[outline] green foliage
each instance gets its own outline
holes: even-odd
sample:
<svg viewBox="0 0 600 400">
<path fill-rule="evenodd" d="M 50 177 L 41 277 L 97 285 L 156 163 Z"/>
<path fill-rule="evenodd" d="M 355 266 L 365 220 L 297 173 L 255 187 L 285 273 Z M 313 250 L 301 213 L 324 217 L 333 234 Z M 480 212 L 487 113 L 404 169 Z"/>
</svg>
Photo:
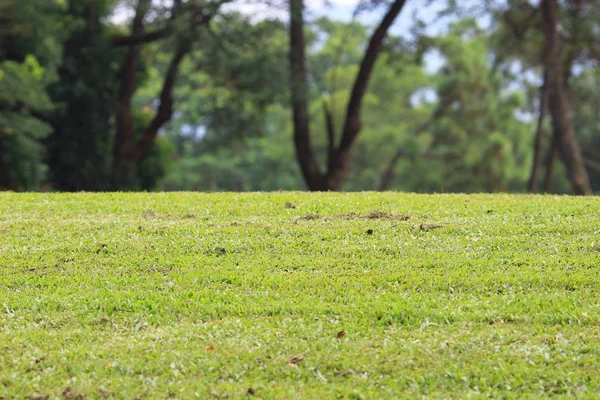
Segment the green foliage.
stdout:
<svg viewBox="0 0 600 400">
<path fill-rule="evenodd" d="M 528 174 L 533 126 L 514 117 L 516 110 L 525 106 L 519 91 L 506 91 L 507 80 L 490 62 L 488 35 L 481 31 L 473 20 L 465 20 L 454 25 L 448 35 L 421 39 L 418 47 L 399 38 L 391 38 L 375 68 L 363 108 L 364 127 L 357 144 L 345 190 L 374 189 L 378 187 L 382 172 L 398 150 L 404 154 L 395 169 L 397 177 L 392 188 L 406 191 L 496 191 L 523 190 Z M 236 139 L 208 125 L 202 137 L 182 138 L 185 143 L 178 154 L 179 160 L 164 187 L 209 190 L 270 190 L 303 188 L 296 167 L 291 164 L 294 157 L 288 103 L 275 96 L 268 100 L 278 104 L 263 111 L 262 137 L 254 138 L 241 127 Z M 363 26 L 318 19 L 311 26 L 309 52 L 311 91 L 310 105 L 312 140 L 321 163 L 325 163 L 327 147 L 323 107 L 325 103 L 332 114 L 337 135 L 341 133 L 347 100 L 361 59 L 361 49 L 368 38 L 368 29 Z M 422 52 L 438 50 L 446 62 L 441 71 L 434 75 L 427 74 L 422 59 Z M 234 96 L 236 92 L 224 87 L 212 90 L 225 96 Z M 190 104 L 198 105 L 204 99 L 196 92 Z M 214 72 L 201 78 L 205 82 L 214 82 Z M 423 132 L 416 131 L 429 120 L 429 127 Z M 272 36 L 283 36 L 285 32 L 272 30 Z M 234 111 L 243 114 L 244 107 L 237 107 Z M 237 104 L 224 100 L 221 104 Z M 187 174 L 200 176 L 185 178 Z"/>
<path fill-rule="evenodd" d="M 214 17 L 209 27 L 200 28 L 191 55 L 182 62 L 177 79 L 173 119 L 160 130 L 158 141 L 150 156 L 137 165 L 113 166 L 115 107 L 125 47 L 114 47 L 109 40 L 112 34 L 128 35 L 128 23 L 116 26 L 110 17 L 116 10 L 133 9 L 136 2 L 109 0 L 0 0 L 0 188 L 39 190 L 44 181 L 55 190 L 73 191 L 132 190 L 270 190 L 303 188 L 294 154 L 289 89 L 288 26 L 278 18 L 259 18 L 230 8 Z M 423 5 L 439 12 L 439 29 L 432 29 L 422 21 L 415 21 L 408 36 L 389 35 L 371 77 L 362 110 L 363 127 L 354 148 L 345 190 L 376 189 L 391 160 L 397 158 L 391 190 L 426 192 L 524 191 L 532 158 L 532 141 L 539 104 L 540 62 L 543 41 L 538 5 L 526 0 L 502 2 L 448 2 L 435 9 L 431 0 Z M 324 107 L 332 114 L 337 142 L 343 128 L 347 102 L 372 26 L 309 15 L 306 27 L 311 132 L 318 162 L 323 170 L 328 157 Z M 600 9 L 600 1 L 561 2 L 561 26 L 566 76 L 576 131 L 584 149 L 595 188 L 600 188 L 598 167 L 597 88 L 599 30 L 594 16 Z M 173 35 L 142 45 L 133 107 L 138 138 L 153 116 L 173 49 L 175 35 L 188 31 L 190 21 L 177 20 Z M 153 2 L 145 22 L 147 32 L 159 31 L 172 23 L 169 2 Z M 382 11 L 385 1 L 363 1 L 353 16 Z M 560 165 L 556 167 L 554 187 L 557 192 L 570 191 Z M 425 61 L 433 56 L 442 66 L 434 72 Z M 492 22 L 487 32 L 478 27 L 487 17 Z M 183 1 L 185 10 L 206 2 Z"/>
<path fill-rule="evenodd" d="M 529 172 L 533 126 L 516 119 L 515 111 L 524 106 L 519 92 L 506 90 L 506 82 L 501 74 L 490 64 L 486 37 L 472 21 L 467 20 L 454 25 L 449 35 L 432 39 L 432 43 L 446 60 L 438 74 L 437 95 L 441 115 L 433 120 L 427 133 L 429 145 L 425 151 L 431 156 L 430 162 L 440 173 L 430 182 L 421 175 L 426 190 L 473 192 L 483 191 L 492 192 L 522 189 Z"/>
<path fill-rule="evenodd" d="M 261 136 L 266 122 L 264 115 L 268 106 L 276 102 L 287 103 L 287 71 L 282 67 L 287 61 L 287 47 L 285 26 L 279 20 L 265 20 L 253 24 L 247 17 L 235 13 L 223 15 L 212 31 L 205 32 L 198 49 L 192 56 L 193 61 L 186 65 L 181 75 L 179 94 L 185 100 L 178 109 L 179 119 L 187 125 L 202 126 L 206 130 L 203 140 L 203 145 L 213 149 L 247 138 Z M 172 126 L 176 129 L 182 127 L 176 123 Z"/>
<path fill-rule="evenodd" d="M 573 114 L 574 126 L 582 146 L 584 156 L 587 161 L 587 165 L 593 189 L 596 192 L 600 191 L 600 120 L 598 117 L 598 110 L 600 110 L 600 68 L 583 70 L 579 75 L 575 76 L 572 82 L 572 92 L 577 95 L 571 96 L 572 108 L 577 111 Z"/>
<path fill-rule="evenodd" d="M 281 106 L 272 106 L 265 109 L 265 126 L 261 136 L 233 142 L 228 146 L 215 149 L 207 148 L 202 140 L 188 136 L 184 137 L 180 136 L 175 139 L 177 145 L 176 162 L 165 179 L 162 186 L 163 190 L 203 190 L 220 191 L 224 190 L 245 191 L 257 191 L 290 190 L 301 187 L 302 183 L 298 168 L 294 160 L 291 132 L 289 128 L 288 110 Z"/>
<path fill-rule="evenodd" d="M 249 397 L 249 390 L 264 399 L 295 398 L 503 398 L 594 397 L 600 390 L 596 372 L 600 366 L 598 282 L 596 271 L 599 254 L 589 243 L 596 242 L 598 199 L 557 196 L 360 194 L 287 193 L 263 194 L 0 194 L 0 267 L 1 341 L 0 397 L 169 398 Z"/>
<path fill-rule="evenodd" d="M 52 129 L 42 118 L 43 113 L 51 110 L 54 106 L 46 92 L 46 85 L 55 78 L 55 69 L 60 58 L 60 35 L 56 35 L 56 29 L 64 22 L 60 14 L 61 8 L 57 3 L 39 0 L 8 3 L 8 16 L 5 22 L 7 28 L 0 37 L 0 187 L 24 190 L 34 190 L 39 189 L 44 178 L 46 169 L 44 163 L 45 149 L 43 142 Z"/>
<path fill-rule="evenodd" d="M 43 151 L 42 140 L 50 133 L 51 128 L 39 118 L 39 113 L 51 109 L 52 104 L 45 92 L 45 86 L 43 80 L 43 69 L 34 57 L 29 54 L 23 63 L 12 61 L 0 61 L 0 165 L 4 171 L 0 171 L 0 186 L 30 190 L 38 189 L 46 171 L 42 163 Z"/>
</svg>

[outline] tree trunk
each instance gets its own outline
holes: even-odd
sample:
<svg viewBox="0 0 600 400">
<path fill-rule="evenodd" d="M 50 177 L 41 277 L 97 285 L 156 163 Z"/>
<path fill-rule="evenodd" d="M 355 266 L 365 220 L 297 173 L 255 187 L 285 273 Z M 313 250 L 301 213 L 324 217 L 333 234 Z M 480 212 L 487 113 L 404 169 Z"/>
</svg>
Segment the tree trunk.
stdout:
<svg viewBox="0 0 600 400">
<path fill-rule="evenodd" d="M 177 48 L 167 71 L 159 99 L 160 103 L 157 113 L 144 132 L 136 147 L 134 161 L 138 162 L 146 156 L 152 148 L 154 142 L 160 128 L 172 118 L 174 103 L 173 94 L 175 83 L 180 65 L 184 58 L 191 49 L 191 41 L 187 39 L 180 39 Z"/>
<path fill-rule="evenodd" d="M 131 35 L 117 40 L 113 38 L 113 44 L 118 45 L 129 44 L 122 72 L 117 110 L 117 133 L 115 142 L 113 176 L 116 187 L 129 187 L 136 179 L 138 164 L 151 150 L 159 131 L 172 117 L 174 105 L 173 93 L 179 69 L 184 58 L 192 50 L 192 43 L 197 34 L 196 30 L 197 26 L 209 24 L 215 12 L 207 13 L 202 9 L 198 9 L 190 14 L 190 27 L 192 33 L 182 33 L 177 39 L 176 48 L 166 73 L 159 98 L 159 106 L 154 117 L 138 140 L 133 122 L 132 99 L 136 89 L 136 72 L 138 67 L 140 52 L 140 44 L 168 36 L 172 31 L 164 32 L 160 35 L 145 35 L 143 21 L 151 0 L 139 0 L 137 9 L 133 22 Z M 175 19 L 181 12 L 182 4 L 180 0 L 174 0 L 172 8 L 171 24 L 176 24 Z"/>
<path fill-rule="evenodd" d="M 588 195 L 592 194 L 590 182 L 585 166 L 580 146 L 576 138 L 570 114 L 569 106 L 564 84 L 564 77 L 560 54 L 558 26 L 558 9 L 557 0 L 542 0 L 541 5 L 544 18 L 544 31 L 546 39 L 546 56 L 545 65 L 548 81 L 549 110 L 552 116 L 553 133 L 557 140 L 559 154 L 567 169 L 567 173 L 574 193 L 580 195 Z"/>
<path fill-rule="evenodd" d="M 7 150 L 5 150 L 2 142 L 5 135 L 4 131 L 0 126 L 0 191 L 13 190 L 17 189 L 15 185 L 10 173 L 8 166 L 4 158 L 3 157 L 3 153 Z"/>
<path fill-rule="evenodd" d="M 528 187 L 528 191 L 532 193 L 537 193 L 538 189 L 538 184 L 542 160 L 543 140 L 544 133 L 543 126 L 547 105 L 548 94 L 547 77 L 547 71 L 544 71 L 544 80 L 541 88 L 540 89 L 540 106 L 534 148 L 534 158 Z"/>
<path fill-rule="evenodd" d="M 370 39 L 353 86 L 346 112 L 346 116 L 339 146 L 335 144 L 335 134 L 331 116 L 326 108 L 326 129 L 328 140 L 328 150 L 327 173 L 321 172 L 315 156 L 310 137 L 310 122 L 307 103 L 308 99 L 308 85 L 306 66 L 303 11 L 304 5 L 303 0 L 290 0 L 290 52 L 292 105 L 294 129 L 294 139 L 296 155 L 305 181 L 310 191 L 340 190 L 348 172 L 351 149 L 361 129 L 361 118 L 360 113 L 363 99 L 367 89 L 368 83 L 385 38 L 390 27 L 403 8 L 406 0 L 395 0 L 389 8 L 386 14 Z"/>
<path fill-rule="evenodd" d="M 132 106 L 132 99 L 136 89 L 137 83 L 137 72 L 140 54 L 140 44 L 133 44 L 128 46 L 124 62 L 121 73 L 119 92 L 116 109 L 116 134 L 113 152 L 113 183 L 116 188 L 129 185 L 135 174 L 135 165 L 134 160 L 136 148 L 136 142 Z M 139 0 L 135 16 L 132 23 L 131 36 L 136 37 L 144 34 L 144 25 L 143 21 L 150 4 L 150 0 Z"/>
<path fill-rule="evenodd" d="M 308 98 L 308 89 L 305 50 L 304 25 L 303 12 L 304 5 L 303 0 L 290 0 L 290 49 L 291 79 L 291 96 L 294 131 L 294 140 L 296 156 L 304 179 L 310 191 L 324 191 L 328 190 L 325 177 L 319 168 L 312 146 L 310 134 L 310 123 L 307 104 Z"/>
<path fill-rule="evenodd" d="M 543 187 L 544 193 L 552 193 L 552 184 L 553 178 L 554 164 L 558 150 L 557 147 L 557 140 L 553 135 L 551 145 L 546 163 L 546 170 Z"/>
</svg>

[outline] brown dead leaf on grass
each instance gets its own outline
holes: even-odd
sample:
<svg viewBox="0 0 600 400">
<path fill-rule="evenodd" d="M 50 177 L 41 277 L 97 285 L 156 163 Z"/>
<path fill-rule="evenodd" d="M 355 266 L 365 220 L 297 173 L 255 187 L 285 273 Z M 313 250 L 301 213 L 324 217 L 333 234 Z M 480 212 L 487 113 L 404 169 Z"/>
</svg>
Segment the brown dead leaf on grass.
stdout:
<svg viewBox="0 0 600 400">
<path fill-rule="evenodd" d="M 336 336 L 337 339 L 341 339 L 346 336 L 346 332 L 343 330 L 341 331 L 339 331 Z"/>
<path fill-rule="evenodd" d="M 78 400 L 83 399 L 86 397 L 85 396 L 81 394 L 77 394 L 72 391 L 72 388 L 68 387 L 62 393 L 65 399 L 76 399 Z"/>
<path fill-rule="evenodd" d="M 28 399 L 29 400 L 46 400 L 50 397 L 49 396 L 48 394 L 31 394 L 24 397 Z"/>
<path fill-rule="evenodd" d="M 314 213 L 309 213 L 299 218 L 305 220 L 314 220 L 323 218 L 328 219 L 343 219 L 347 220 L 366 219 L 384 219 L 402 221 L 406 221 L 410 219 L 410 216 L 403 214 L 398 214 L 389 212 L 381 211 L 374 211 L 367 214 L 358 214 L 354 212 L 343 214 L 339 214 L 330 216 L 326 216 Z"/>
<path fill-rule="evenodd" d="M 411 227 L 413 227 L 413 229 L 419 229 L 422 231 L 429 231 L 440 228 L 443 226 L 439 224 L 415 224 Z"/>
<path fill-rule="evenodd" d="M 398 214 L 382 211 L 374 211 L 366 215 L 366 218 L 371 219 L 389 219 L 407 221 L 410 217 L 407 215 L 402 214 Z"/>
<path fill-rule="evenodd" d="M 303 361 L 304 357 L 302 356 L 295 356 L 293 357 L 287 361 L 288 365 L 293 366 L 295 366 L 302 361 Z"/>
<path fill-rule="evenodd" d="M 300 219 L 305 220 L 314 220 L 322 218 L 323 217 L 319 214 L 314 213 L 310 213 L 305 215 L 301 217 L 300 218 Z"/>
<path fill-rule="evenodd" d="M 142 211 L 142 217 L 146 219 L 153 219 L 157 217 L 158 215 L 156 212 L 156 211 L 149 209 Z"/>
<path fill-rule="evenodd" d="M 335 216 L 335 218 L 340 218 L 349 220 L 358 219 L 385 219 L 405 221 L 411 217 L 404 214 L 397 214 L 389 212 L 383 211 L 374 211 L 367 214 L 358 214 L 353 212 L 345 214 L 340 214 Z"/>
</svg>

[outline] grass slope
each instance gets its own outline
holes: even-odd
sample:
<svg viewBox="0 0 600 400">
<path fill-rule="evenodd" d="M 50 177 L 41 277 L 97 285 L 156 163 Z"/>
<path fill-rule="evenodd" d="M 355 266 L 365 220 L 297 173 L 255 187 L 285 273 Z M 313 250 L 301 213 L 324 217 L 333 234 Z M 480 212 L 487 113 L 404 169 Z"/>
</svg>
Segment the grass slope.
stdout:
<svg viewBox="0 0 600 400">
<path fill-rule="evenodd" d="M 464 397 L 469 396 L 544 397 L 554 395 L 597 397 L 600 393 L 600 380 L 595 376 L 600 365 L 600 254 L 590 243 L 600 240 L 599 198 L 490 195 L 338 194 L 279 193 L 269 194 L 171 194 L 1 194 L 0 202 L 0 398 L 192 398 L 367 398 Z"/>
</svg>

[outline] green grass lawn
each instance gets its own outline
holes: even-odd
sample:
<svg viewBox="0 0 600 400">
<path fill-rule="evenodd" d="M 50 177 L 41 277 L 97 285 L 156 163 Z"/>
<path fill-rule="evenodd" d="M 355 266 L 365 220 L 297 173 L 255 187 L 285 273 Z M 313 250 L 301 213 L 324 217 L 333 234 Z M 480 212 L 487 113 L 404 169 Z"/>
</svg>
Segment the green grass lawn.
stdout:
<svg viewBox="0 0 600 400">
<path fill-rule="evenodd" d="M 271 194 L 0 194 L 0 398 L 240 398 L 290 399 L 377 398 L 549 397 L 555 395 L 599 398 L 600 388 L 600 251 L 600 199 L 551 196 L 275 193 Z"/>
</svg>

